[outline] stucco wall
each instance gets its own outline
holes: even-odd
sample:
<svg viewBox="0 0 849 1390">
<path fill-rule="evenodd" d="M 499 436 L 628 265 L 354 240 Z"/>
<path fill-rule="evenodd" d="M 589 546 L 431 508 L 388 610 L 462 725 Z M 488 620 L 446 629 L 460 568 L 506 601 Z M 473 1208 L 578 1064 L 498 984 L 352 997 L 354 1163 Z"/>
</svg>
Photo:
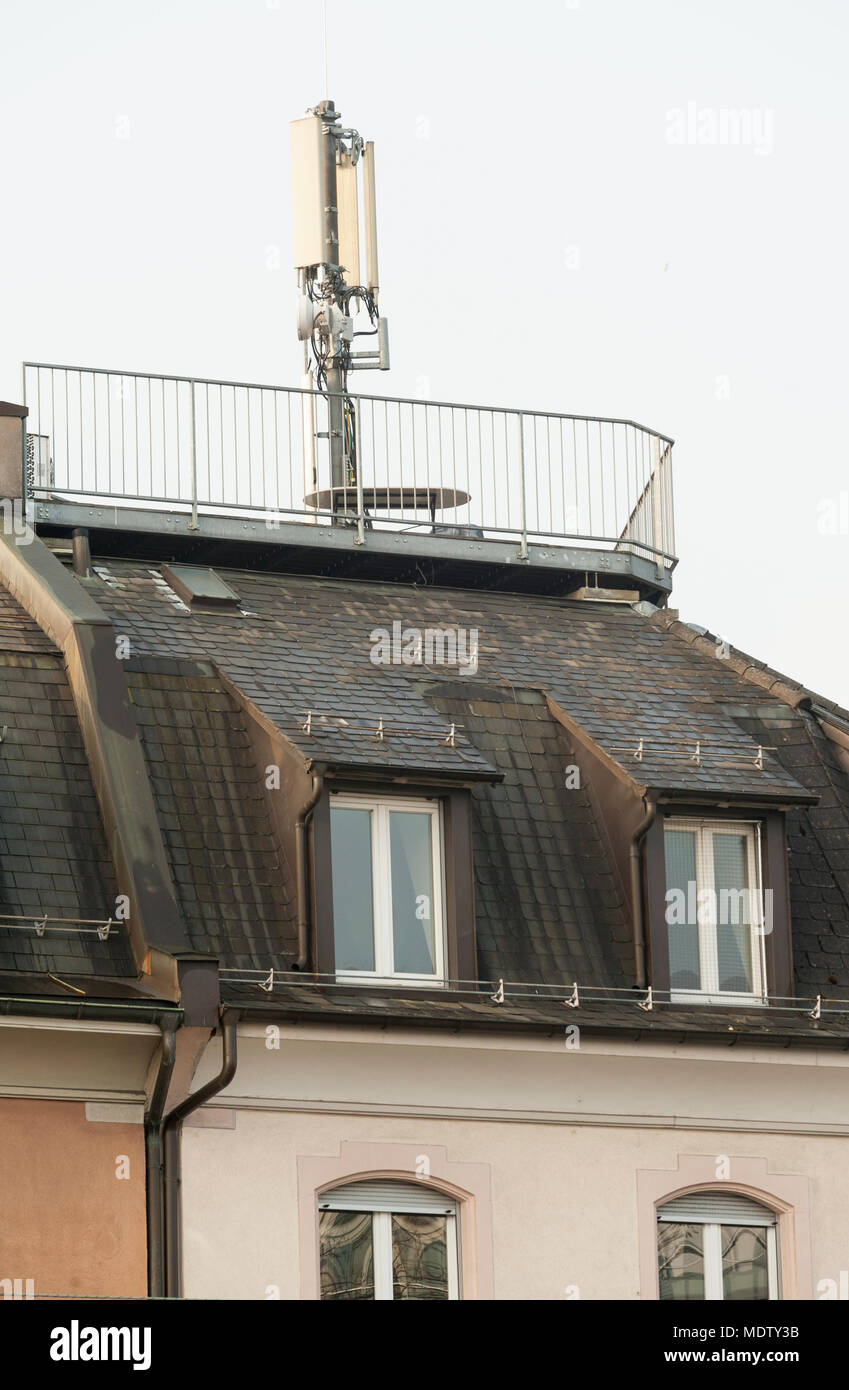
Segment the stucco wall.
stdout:
<svg viewBox="0 0 849 1390">
<path fill-rule="evenodd" d="M 0 1279 L 34 1279 L 36 1297 L 95 1295 L 142 1295 L 146 1294 L 145 1162 L 142 1124 L 88 1119 L 86 1103 L 77 1101 L 0 1098 L 0 1189 L 2 1212 L 0 1223 Z M 97 1109 L 108 1114 L 108 1105 Z"/>
<path fill-rule="evenodd" d="M 302 1030 L 269 1052 L 258 1038 L 243 1037 L 241 1067 L 229 1091 L 184 1132 L 185 1289 L 188 1296 L 246 1298 L 315 1296 L 304 1282 L 304 1243 L 312 1234 L 301 1218 L 302 1205 L 315 1206 L 309 1175 L 322 1170 L 316 1158 L 336 1159 L 345 1145 L 366 1145 L 375 1158 L 361 1167 L 389 1171 L 388 1146 L 404 1146 L 404 1161 L 442 1149 L 461 1189 L 464 1164 L 488 1176 L 494 1297 L 508 1299 L 634 1299 L 641 1296 L 640 1221 L 643 1227 L 643 1297 L 646 1289 L 645 1241 L 654 1242 L 653 1208 L 639 1205 L 640 1175 L 668 1169 L 668 1193 L 682 1186 L 678 1163 L 700 1154 L 700 1173 L 726 1172 L 746 1189 L 788 1191 L 799 1209 L 792 1234 L 807 1296 L 816 1296 L 816 1284 L 849 1268 L 849 1092 L 845 1063 L 831 1056 L 736 1053 L 736 1049 L 706 1050 L 686 1061 L 668 1049 L 589 1048 L 580 1056 L 565 1057 L 562 1043 L 503 1043 L 491 1038 L 458 1043 L 431 1035 L 394 1045 L 387 1039 L 307 1038 Z M 339 1046 L 356 1053 L 358 1084 L 345 1077 L 346 1104 L 337 1104 Z M 406 1075 L 406 1102 L 398 1087 Z"/>
</svg>

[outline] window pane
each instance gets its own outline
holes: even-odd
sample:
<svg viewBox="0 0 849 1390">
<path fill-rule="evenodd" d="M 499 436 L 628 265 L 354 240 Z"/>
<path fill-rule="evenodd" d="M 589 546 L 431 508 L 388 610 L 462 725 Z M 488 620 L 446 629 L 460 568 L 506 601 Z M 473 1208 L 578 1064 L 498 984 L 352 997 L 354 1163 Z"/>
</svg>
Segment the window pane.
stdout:
<svg viewBox="0 0 849 1390">
<path fill-rule="evenodd" d="M 752 905 L 749 892 L 747 837 L 741 834 L 716 833 L 712 836 L 716 895 L 717 943 L 720 991 L 752 993 L 754 988 L 752 956 L 753 937 L 752 928 Z"/>
<path fill-rule="evenodd" d="M 413 812 L 390 812 L 391 879 L 393 923 L 394 969 L 399 973 L 436 974 L 432 857 L 432 819 L 429 814 Z"/>
<path fill-rule="evenodd" d="M 705 1294 L 703 1240 L 703 1227 L 696 1223 L 658 1222 L 659 1291 L 661 1300 L 704 1300 Z"/>
<path fill-rule="evenodd" d="M 445 1216 L 417 1214 L 392 1215 L 393 1285 L 393 1298 L 399 1300 L 448 1300 L 447 1222 Z"/>
<path fill-rule="evenodd" d="M 372 881 L 371 812 L 366 809 L 335 808 L 331 808 L 331 849 L 335 958 L 336 970 L 374 970 L 373 886 Z"/>
<path fill-rule="evenodd" d="M 767 1227 L 738 1227 L 722 1225 L 721 1229 L 722 1249 L 723 1295 L 725 1300 L 740 1301 L 765 1301 L 769 1299 Z"/>
<path fill-rule="evenodd" d="M 319 1215 L 320 1247 L 320 1283 L 322 1300 L 371 1300 L 375 1299 L 373 1259 L 372 1214 L 335 1211 L 321 1211 Z"/>
<path fill-rule="evenodd" d="M 691 831 L 666 830 L 665 835 L 665 850 L 667 895 L 666 904 L 670 981 L 670 989 L 699 989 L 701 984 L 697 911 L 690 911 L 690 904 L 697 902 L 696 871 L 696 835 Z"/>
</svg>

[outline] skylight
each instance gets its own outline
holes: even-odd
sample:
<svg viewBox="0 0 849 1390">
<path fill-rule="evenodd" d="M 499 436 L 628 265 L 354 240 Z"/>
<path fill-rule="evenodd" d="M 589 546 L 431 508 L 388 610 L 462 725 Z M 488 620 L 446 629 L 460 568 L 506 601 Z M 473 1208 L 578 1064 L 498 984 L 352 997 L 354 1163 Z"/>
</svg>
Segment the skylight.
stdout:
<svg viewBox="0 0 849 1390">
<path fill-rule="evenodd" d="M 226 611 L 238 611 L 240 598 L 211 568 L 176 564 L 172 565 L 162 564 L 161 571 L 163 577 L 184 602 L 192 609 L 212 609 Z"/>
</svg>

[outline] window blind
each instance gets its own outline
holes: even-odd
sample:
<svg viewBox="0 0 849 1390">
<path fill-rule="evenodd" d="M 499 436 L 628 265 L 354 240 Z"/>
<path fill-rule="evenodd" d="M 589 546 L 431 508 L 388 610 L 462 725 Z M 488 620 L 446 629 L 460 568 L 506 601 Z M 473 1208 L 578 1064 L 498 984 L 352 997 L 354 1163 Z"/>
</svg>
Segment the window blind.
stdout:
<svg viewBox="0 0 849 1390">
<path fill-rule="evenodd" d="M 387 1180 L 376 1180 L 347 1184 L 320 1195 L 318 1199 L 319 1210 L 354 1211 L 360 1212 L 373 1211 L 404 1213 L 455 1214 L 457 1204 L 445 1195 L 423 1185 Z"/>
<path fill-rule="evenodd" d="M 773 1226 L 776 1222 L 776 1213 L 740 1194 L 717 1192 L 700 1192 L 684 1195 L 658 1207 L 658 1220 L 685 1223 L 712 1223 L 745 1226 Z"/>
</svg>

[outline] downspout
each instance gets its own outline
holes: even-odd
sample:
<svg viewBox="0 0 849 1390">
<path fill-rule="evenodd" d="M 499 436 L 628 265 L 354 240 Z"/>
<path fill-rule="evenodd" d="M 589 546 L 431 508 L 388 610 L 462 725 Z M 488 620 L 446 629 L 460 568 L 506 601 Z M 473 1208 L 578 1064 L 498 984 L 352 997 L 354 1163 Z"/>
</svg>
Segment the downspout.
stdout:
<svg viewBox="0 0 849 1390">
<path fill-rule="evenodd" d="M 321 774 L 314 773 L 312 777 L 312 792 L 302 808 L 295 823 L 295 865 L 297 892 L 297 926 L 298 956 L 293 968 L 304 971 L 308 967 L 310 954 L 310 903 L 308 861 L 306 849 L 306 825 L 322 794 L 325 780 Z"/>
<path fill-rule="evenodd" d="M 642 989 L 647 987 L 646 949 L 641 867 L 641 846 L 643 838 L 655 821 L 657 810 L 656 798 L 649 796 L 644 797 L 645 814 L 634 831 L 629 850 L 631 896 L 633 917 L 634 950 L 636 987 Z"/>
<path fill-rule="evenodd" d="M 165 1272 L 165 1297 L 182 1298 L 181 1130 L 185 1118 L 228 1085 L 236 1072 L 238 1011 L 227 1010 L 222 1016 L 223 1056 L 221 1069 L 216 1076 L 197 1091 L 191 1094 L 168 1114 L 162 1127 L 164 1190 Z"/>
<path fill-rule="evenodd" d="M 145 1113 L 144 1124 L 146 1163 L 148 1289 L 148 1297 L 159 1298 L 164 1295 L 164 1210 L 162 1144 L 162 1123 L 167 1096 L 176 1057 L 176 1019 L 170 1018 L 160 1023 L 162 1034 L 162 1046 L 159 1063 L 149 1106 Z"/>
</svg>

